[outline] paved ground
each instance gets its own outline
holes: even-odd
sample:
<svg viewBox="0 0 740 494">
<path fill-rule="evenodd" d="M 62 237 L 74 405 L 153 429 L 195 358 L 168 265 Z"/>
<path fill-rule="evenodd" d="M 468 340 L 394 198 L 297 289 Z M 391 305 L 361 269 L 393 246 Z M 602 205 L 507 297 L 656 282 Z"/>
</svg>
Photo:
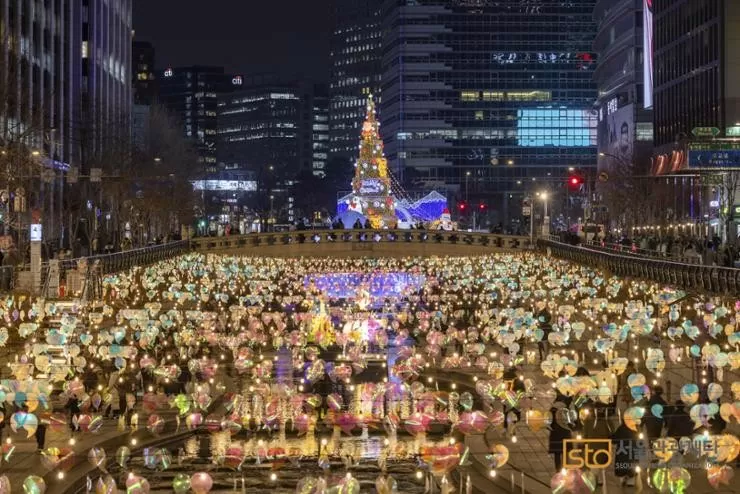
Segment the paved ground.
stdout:
<svg viewBox="0 0 740 494">
<path fill-rule="evenodd" d="M 517 443 L 513 445 L 511 437 L 502 431 L 491 428 L 483 436 L 467 438 L 470 453 L 478 463 L 479 482 L 488 479 L 488 461 L 486 457 L 492 445 L 503 444 L 509 448 L 509 461 L 506 467 L 497 470 L 496 487 L 491 487 L 497 492 L 508 492 L 542 494 L 551 493 L 550 482 L 555 470 L 553 459 L 548 453 L 549 430 L 543 429 L 534 433 L 525 423 L 520 423 L 516 428 Z M 696 374 L 683 362 L 672 363 L 668 361 L 660 377 L 653 376 L 666 390 L 666 400 L 671 403 L 678 399 L 680 387 L 687 382 L 698 382 Z M 448 382 L 458 382 L 458 392 L 465 386 L 474 387 L 476 377 L 483 379 L 487 377 L 485 372 L 468 369 L 435 372 L 438 381 L 446 383 L 441 388 L 448 389 Z M 740 493 L 740 484 L 735 480 L 733 486 L 714 489 L 708 484 L 705 470 L 692 470 L 691 492 L 698 494 L 710 493 Z M 599 476 L 600 485 L 595 492 L 615 494 L 640 492 L 637 487 L 622 487 L 614 474 L 612 467 Z M 524 375 L 528 377 L 539 376 L 534 383 L 540 391 L 535 397 L 534 408 L 549 409 L 543 401 L 541 392 L 548 382 L 539 370 L 539 363 L 524 366 Z M 724 387 L 723 402 L 731 396 L 730 383 L 740 379 L 740 373 L 726 371 L 722 380 L 714 380 Z M 641 472 L 643 492 L 657 492 L 649 487 L 646 472 Z M 685 456 L 684 463 L 691 465 L 703 465 L 697 457 Z M 726 431 L 740 436 L 739 424 L 729 424 Z M 661 344 L 667 357 L 669 343 Z M 621 402 L 620 407 L 623 412 L 627 405 Z M 486 492 L 486 489 L 476 484 L 477 489 Z M 639 354 L 632 348 L 632 356 Z M 501 478 L 507 479 L 502 485 Z"/>
</svg>

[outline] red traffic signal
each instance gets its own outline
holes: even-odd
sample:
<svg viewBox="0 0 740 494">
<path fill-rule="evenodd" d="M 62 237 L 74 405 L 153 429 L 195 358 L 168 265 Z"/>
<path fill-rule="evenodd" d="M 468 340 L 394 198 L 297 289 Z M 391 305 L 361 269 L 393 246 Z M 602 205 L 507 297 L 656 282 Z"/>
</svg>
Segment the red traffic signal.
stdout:
<svg viewBox="0 0 740 494">
<path fill-rule="evenodd" d="M 479 208 L 480 210 L 484 210 L 486 209 L 486 205 L 484 203 L 480 203 L 482 204 L 479 204 Z"/>
<path fill-rule="evenodd" d="M 574 189 L 580 187 L 584 182 L 582 177 L 580 176 L 574 175 L 569 177 L 568 182 L 569 186 Z"/>
<path fill-rule="evenodd" d="M 458 208 L 462 211 L 465 210 L 466 206 L 466 203 L 464 202 L 462 202 L 458 204 Z"/>
</svg>

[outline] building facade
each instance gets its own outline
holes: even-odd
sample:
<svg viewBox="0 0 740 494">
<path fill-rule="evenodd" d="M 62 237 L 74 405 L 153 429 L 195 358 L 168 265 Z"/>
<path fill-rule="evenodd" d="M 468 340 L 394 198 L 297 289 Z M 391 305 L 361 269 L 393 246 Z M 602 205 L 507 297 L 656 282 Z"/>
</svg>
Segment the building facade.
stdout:
<svg viewBox="0 0 740 494">
<path fill-rule="evenodd" d="M 330 128 L 329 156 L 345 160 L 349 167 L 356 158 L 360 126 L 365 114 L 365 104 L 368 94 L 374 94 L 379 101 L 381 72 L 381 49 L 382 45 L 380 11 L 382 0 L 334 0 L 332 12 L 334 28 L 331 41 L 331 75 L 329 92 L 330 104 L 329 110 Z"/>
<path fill-rule="evenodd" d="M 159 81 L 159 96 L 161 104 L 180 122 L 185 137 L 194 144 L 197 153 L 199 165 L 204 173 L 216 172 L 218 163 L 217 145 L 218 139 L 218 95 L 229 93 L 242 87 L 243 76 L 226 74 L 223 67 L 199 66 L 188 67 L 168 68 L 162 71 Z"/>
<path fill-rule="evenodd" d="M 223 94 L 218 101 L 219 134 L 218 151 L 219 163 L 225 168 L 247 169 L 258 173 L 263 170 L 270 170 L 274 175 L 282 177 L 295 177 L 304 166 L 310 163 L 310 154 L 305 156 L 304 140 L 311 141 L 310 116 L 306 111 L 308 107 L 303 90 L 299 85 L 290 83 L 285 84 L 269 79 L 247 81 L 246 88 L 229 94 Z"/>
<path fill-rule="evenodd" d="M 134 41 L 132 51 L 132 72 L 133 100 L 135 105 L 153 105 L 157 100 L 157 83 L 155 65 L 155 50 L 152 44 L 148 42 L 138 41 Z"/>
<path fill-rule="evenodd" d="M 709 0 L 698 2 L 687 0 L 645 0 L 651 3 L 654 17 L 654 111 L 656 156 L 655 169 L 656 173 L 669 173 L 691 168 L 690 147 L 719 139 L 734 139 L 740 136 L 740 88 L 737 83 L 740 71 L 740 3 L 732 0 Z"/>
<path fill-rule="evenodd" d="M 599 25 L 593 47 L 597 57 L 597 66 L 594 73 L 598 94 L 595 106 L 599 116 L 598 131 L 598 158 L 599 170 L 607 171 L 619 165 L 632 164 L 645 175 L 649 167 L 652 154 L 653 115 L 645 96 L 646 83 L 643 46 L 646 33 L 643 29 L 645 14 L 643 10 L 645 0 L 599 0 L 595 5 L 594 20 Z"/>
<path fill-rule="evenodd" d="M 9 122 L 9 128 L 18 130 L 29 140 L 28 145 L 43 150 L 45 155 L 62 163 L 85 167 L 82 149 L 92 152 L 100 149 L 106 134 L 128 128 L 124 123 L 131 120 L 131 18 L 132 0 L 79 0 L 47 2 L 28 0 L 0 0 L 0 28 L 3 74 L 0 91 L 8 109 L 0 118 Z"/>
<path fill-rule="evenodd" d="M 330 103 L 326 89 L 322 87 L 314 87 L 314 90 L 311 101 L 311 123 L 310 156 L 311 164 L 310 168 L 315 176 L 321 177 L 325 176 L 329 157 L 330 145 L 329 107 Z"/>
<path fill-rule="evenodd" d="M 390 166 L 404 183 L 456 193 L 458 198 L 485 201 L 495 221 L 509 220 L 510 199 L 521 202 L 521 196 L 536 182 L 541 187 L 564 185 L 569 168 L 591 169 L 596 163 L 597 117 L 592 105 L 597 97 L 593 77 L 595 58 L 592 48 L 596 28 L 593 18 L 594 1 L 540 3 L 536 2 L 467 0 L 387 0 L 383 6 L 383 59 L 381 129 Z"/>
</svg>

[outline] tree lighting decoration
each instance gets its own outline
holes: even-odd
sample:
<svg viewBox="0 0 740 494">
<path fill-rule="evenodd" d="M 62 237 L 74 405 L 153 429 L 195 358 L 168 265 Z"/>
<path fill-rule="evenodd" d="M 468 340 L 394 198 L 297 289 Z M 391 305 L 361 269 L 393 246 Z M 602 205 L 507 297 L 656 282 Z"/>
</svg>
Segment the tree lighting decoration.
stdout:
<svg viewBox="0 0 740 494">
<path fill-rule="evenodd" d="M 352 208 L 365 215 L 373 228 L 394 228 L 397 223 L 395 211 L 395 201 L 392 195 L 390 179 L 387 168 L 387 161 L 384 156 L 383 149 L 383 143 L 379 133 L 379 123 L 376 117 L 375 103 L 371 94 L 368 98 L 366 119 L 363 124 L 359 149 L 359 157 L 356 164 L 355 176 L 352 183 L 354 196 L 352 200 Z"/>
</svg>

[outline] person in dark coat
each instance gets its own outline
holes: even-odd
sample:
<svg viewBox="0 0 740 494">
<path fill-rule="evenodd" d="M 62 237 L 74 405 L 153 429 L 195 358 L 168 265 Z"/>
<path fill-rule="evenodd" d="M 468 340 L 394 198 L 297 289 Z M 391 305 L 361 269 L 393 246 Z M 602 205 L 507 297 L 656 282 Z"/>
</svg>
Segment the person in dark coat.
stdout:
<svg viewBox="0 0 740 494">
<path fill-rule="evenodd" d="M 637 447 L 638 434 L 630 429 L 622 422 L 611 437 L 613 445 L 614 469 L 615 476 L 619 478 L 623 486 L 634 482 L 635 472 L 635 467 L 639 465 L 634 453 Z"/>
<path fill-rule="evenodd" d="M 548 347 L 549 345 L 548 340 L 549 336 L 552 331 L 551 316 L 547 308 L 547 303 L 544 301 L 538 301 L 536 307 L 535 319 L 536 319 L 538 326 L 543 332 L 543 336 L 542 340 L 538 342 L 538 348 L 540 360 L 543 361 L 548 353 Z"/>
<path fill-rule="evenodd" d="M 667 426 L 666 436 L 679 440 L 683 437 L 691 437 L 694 433 L 694 424 L 690 416 L 685 409 L 685 404 L 679 399 L 675 404 L 667 418 L 666 426 Z"/>
<path fill-rule="evenodd" d="M 571 430 L 563 427 L 558 424 L 556 420 L 553 420 L 550 426 L 550 431 L 548 445 L 548 453 L 553 455 L 554 464 L 556 472 L 560 472 L 563 467 L 563 461 L 564 441 L 571 438 L 572 434 Z M 558 409 L 552 407 L 551 412 L 554 417 Z"/>
<path fill-rule="evenodd" d="M 69 397 L 65 407 L 70 413 L 69 420 L 69 426 L 71 431 L 73 432 L 76 430 L 76 426 L 74 423 L 74 418 L 80 413 L 79 402 L 78 398 L 73 395 Z"/>
<path fill-rule="evenodd" d="M 646 406 L 646 410 L 643 420 L 648 438 L 653 441 L 661 436 L 664 423 L 664 418 L 655 416 L 652 412 L 653 406 L 658 405 L 662 406 L 664 411 L 666 411 L 667 403 L 663 398 L 663 388 L 660 386 L 656 386 L 653 391 L 652 395 Z"/>
<path fill-rule="evenodd" d="M 43 451 L 45 446 L 45 436 L 47 427 L 46 423 L 46 419 L 42 418 L 38 422 L 37 428 L 35 434 L 37 445 L 38 451 Z"/>
</svg>

